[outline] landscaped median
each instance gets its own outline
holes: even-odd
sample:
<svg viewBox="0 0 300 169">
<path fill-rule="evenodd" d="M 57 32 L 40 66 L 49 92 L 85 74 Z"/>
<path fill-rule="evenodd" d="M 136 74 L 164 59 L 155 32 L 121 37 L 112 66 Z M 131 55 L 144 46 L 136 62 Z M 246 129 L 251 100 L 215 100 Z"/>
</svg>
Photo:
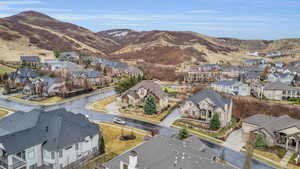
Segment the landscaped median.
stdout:
<svg viewBox="0 0 300 169">
<path fill-rule="evenodd" d="M 4 117 L 13 112 L 14 112 L 14 110 L 2 107 L 0 107 L 0 119 Z"/>
<path fill-rule="evenodd" d="M 145 131 L 124 126 L 111 123 L 99 123 L 100 128 L 103 136 L 104 138 L 105 150 L 105 154 L 103 154 L 89 161 L 83 168 L 96 168 L 102 164 L 125 152 L 140 144 L 144 141 L 144 137 L 148 135 L 149 135 L 149 133 Z M 136 138 L 133 140 L 120 140 L 121 135 L 127 135 L 129 134 L 133 134 Z"/>
<path fill-rule="evenodd" d="M 117 96 L 115 94 L 114 96 L 108 97 L 97 101 L 88 105 L 88 108 L 93 111 L 100 112 L 107 112 L 106 107 L 108 105 L 116 101 Z"/>
</svg>

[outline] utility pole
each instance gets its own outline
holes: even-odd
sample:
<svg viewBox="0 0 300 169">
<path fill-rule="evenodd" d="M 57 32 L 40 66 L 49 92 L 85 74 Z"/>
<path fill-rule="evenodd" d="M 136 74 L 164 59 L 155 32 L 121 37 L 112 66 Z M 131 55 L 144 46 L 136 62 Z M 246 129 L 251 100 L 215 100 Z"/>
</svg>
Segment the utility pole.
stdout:
<svg viewBox="0 0 300 169">
<path fill-rule="evenodd" d="M 247 151 L 246 153 L 245 160 L 244 164 L 243 169 L 251 169 L 252 167 L 252 158 L 253 156 L 254 146 L 256 135 L 252 130 L 249 135 L 249 137 L 246 144 L 246 151 Z"/>
</svg>

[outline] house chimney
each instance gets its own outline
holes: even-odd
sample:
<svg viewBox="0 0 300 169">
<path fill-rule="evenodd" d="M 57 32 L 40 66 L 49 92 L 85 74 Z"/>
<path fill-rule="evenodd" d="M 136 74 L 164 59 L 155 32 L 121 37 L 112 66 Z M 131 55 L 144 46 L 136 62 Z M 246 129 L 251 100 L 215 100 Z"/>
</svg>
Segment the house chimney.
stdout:
<svg viewBox="0 0 300 169">
<path fill-rule="evenodd" d="M 131 151 L 129 157 L 129 162 L 128 169 L 138 169 L 138 157 L 137 152 L 133 151 Z"/>
</svg>

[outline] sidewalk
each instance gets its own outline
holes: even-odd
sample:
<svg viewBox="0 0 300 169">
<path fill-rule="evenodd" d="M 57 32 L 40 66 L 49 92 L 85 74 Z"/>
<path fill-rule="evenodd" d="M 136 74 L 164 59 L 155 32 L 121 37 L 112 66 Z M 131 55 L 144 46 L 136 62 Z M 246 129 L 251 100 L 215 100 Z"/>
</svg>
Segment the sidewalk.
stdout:
<svg viewBox="0 0 300 169">
<path fill-rule="evenodd" d="M 289 151 L 287 151 L 285 155 L 280 162 L 280 165 L 284 166 L 288 166 L 287 165 L 293 154 L 293 151 L 292 153 L 289 149 Z"/>
</svg>

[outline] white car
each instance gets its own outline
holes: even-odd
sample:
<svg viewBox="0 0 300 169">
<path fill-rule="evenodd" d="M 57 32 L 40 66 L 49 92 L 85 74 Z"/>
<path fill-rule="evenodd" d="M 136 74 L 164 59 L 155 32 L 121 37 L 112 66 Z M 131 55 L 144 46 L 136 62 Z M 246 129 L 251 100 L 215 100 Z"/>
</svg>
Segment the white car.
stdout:
<svg viewBox="0 0 300 169">
<path fill-rule="evenodd" d="M 114 117 L 113 122 L 118 124 L 125 125 L 126 123 L 127 122 L 119 118 L 115 118 Z"/>
</svg>

